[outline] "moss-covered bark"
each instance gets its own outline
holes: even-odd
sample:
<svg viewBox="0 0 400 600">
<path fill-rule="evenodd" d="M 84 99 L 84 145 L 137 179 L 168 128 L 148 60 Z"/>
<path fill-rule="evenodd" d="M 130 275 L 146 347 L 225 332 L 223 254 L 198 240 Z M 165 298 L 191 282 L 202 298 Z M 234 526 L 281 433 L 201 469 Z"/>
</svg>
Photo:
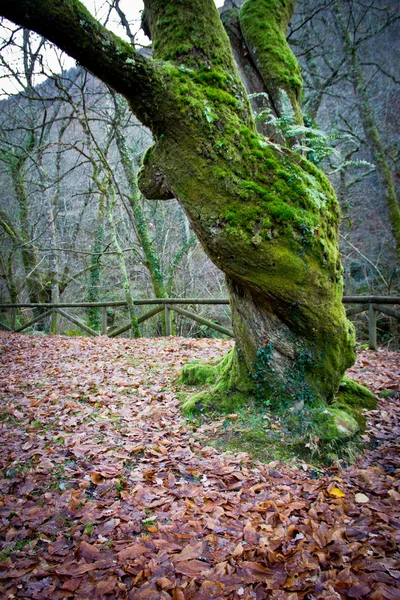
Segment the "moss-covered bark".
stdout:
<svg viewBox="0 0 400 600">
<path fill-rule="evenodd" d="M 302 80 L 299 65 L 286 40 L 286 30 L 294 10 L 296 0 L 246 0 L 240 11 L 240 24 L 243 36 L 254 63 L 261 77 L 272 104 L 277 114 L 281 113 L 280 100 L 280 91 L 284 90 L 288 95 L 298 121 L 302 123 L 302 117 L 300 105 L 300 98 L 302 86 Z"/>
<path fill-rule="evenodd" d="M 289 150 L 270 144 L 256 132 L 254 122 L 240 82 L 230 61 L 202 51 L 202 62 L 198 65 L 198 54 L 189 43 L 196 38 L 194 8 L 190 8 L 194 34 L 188 34 L 185 50 L 176 51 L 172 35 L 162 45 L 157 43 L 160 28 L 156 28 L 153 37 L 157 58 L 175 57 L 178 66 L 168 66 L 166 74 L 169 90 L 174 90 L 174 106 L 168 105 L 168 111 L 179 125 L 179 132 L 165 132 L 146 156 L 139 183 L 149 197 L 169 197 L 173 192 L 180 200 L 209 256 L 227 275 L 237 347 L 235 361 L 245 366 L 254 379 L 257 369 L 264 370 L 264 396 L 286 396 L 297 402 L 299 390 L 307 398 L 332 400 L 344 372 L 354 359 L 352 329 L 345 317 L 341 301 L 342 280 L 337 238 L 339 211 L 334 192 L 325 177 L 311 164 Z M 220 395 L 222 403 L 228 391 L 241 390 L 244 369 L 237 369 L 243 375 Z M 268 346 L 271 355 L 265 368 L 260 367 L 259 354 Z M 287 380 L 294 371 L 297 378 L 288 394 Z M 151 22 L 157 22 L 158 14 L 152 1 L 147 10 L 154 10 Z M 220 374 L 216 391 L 222 392 L 224 387 Z M 199 405 L 204 406 L 204 398 L 198 397 Z M 248 392 L 252 382 L 246 381 L 245 386 Z M 225 36 L 218 22 L 221 39 Z M 204 14 L 205 6 L 198 9 Z"/>
<path fill-rule="evenodd" d="M 152 129 L 156 143 L 145 155 L 138 183 L 142 191 L 150 199 L 178 198 L 208 255 L 226 273 L 230 294 L 236 347 L 229 361 L 216 367 L 212 403 L 226 409 L 256 393 L 278 405 L 319 404 L 323 407 L 333 399 L 345 371 L 354 360 L 352 327 L 346 319 L 342 303 L 342 271 L 337 243 L 339 216 L 338 204 L 328 180 L 314 165 L 289 149 L 273 144 L 257 133 L 254 118 L 243 86 L 235 67 L 229 43 L 213 0 L 145 0 L 147 26 L 153 39 L 154 59 L 139 66 L 122 44 L 126 67 L 133 63 L 131 88 L 126 86 L 126 73 L 118 89 L 124 93 L 138 116 Z M 271 63 L 270 82 L 285 90 L 293 104 L 297 105 L 301 82 L 294 58 L 283 46 L 283 32 L 289 17 L 292 3 L 248 0 L 243 8 L 243 20 L 247 14 L 261 14 L 267 29 L 257 32 L 258 59 L 267 71 L 273 49 L 278 48 L 279 60 Z M 139 83 L 147 71 L 154 84 L 147 98 L 148 109 L 144 116 Z M 191 402 L 191 407 L 211 405 L 204 397 Z M 114 85 L 101 66 L 95 66 L 97 74 Z M 98 42 L 98 62 L 103 60 L 103 46 Z M 64 0 L 63 5 L 79 6 L 78 0 Z M 15 4 L 24 5 L 29 0 L 17 0 Z"/>
</svg>

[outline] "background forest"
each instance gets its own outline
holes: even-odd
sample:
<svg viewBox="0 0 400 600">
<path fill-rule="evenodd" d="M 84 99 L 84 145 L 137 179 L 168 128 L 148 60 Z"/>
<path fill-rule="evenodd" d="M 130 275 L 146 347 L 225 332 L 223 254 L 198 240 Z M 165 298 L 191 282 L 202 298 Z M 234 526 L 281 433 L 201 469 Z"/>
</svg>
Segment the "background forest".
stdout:
<svg viewBox="0 0 400 600">
<path fill-rule="evenodd" d="M 125 100 L 78 66 L 63 69 L 63 54 L 55 52 L 59 65 L 47 65 L 48 42 L 3 20 L 1 31 L 3 82 L 13 80 L 18 93 L 4 93 L 0 106 L 0 302 L 75 302 L 113 300 L 127 300 L 131 318 L 137 317 L 133 299 L 156 297 L 222 297 L 226 294 L 223 274 L 209 261 L 192 232 L 183 210 L 176 201 L 148 201 L 141 196 L 135 180 L 143 155 L 151 143 L 151 135 L 132 115 Z M 227 0 L 220 11 L 262 130 L 270 139 L 294 145 L 326 171 L 336 190 L 342 209 L 341 245 L 346 294 L 400 294 L 400 213 L 398 201 L 399 163 L 400 78 L 394 65 L 399 64 L 398 34 L 400 10 L 397 2 L 382 0 L 342 2 L 299 0 L 287 37 L 301 65 L 305 88 L 303 107 L 306 128 L 295 126 L 289 103 L 278 119 L 258 88 L 257 71 L 239 32 L 235 9 L 242 3 Z M 132 40 L 139 25 L 123 12 L 118 0 L 109 0 L 105 20 L 120 19 L 128 39 Z M 209 329 L 176 317 L 175 327 L 178 335 L 216 335 Z M 203 307 L 196 309 L 224 324 L 230 323 L 228 307 Z M 395 325 L 381 315 L 379 323 L 381 341 L 396 342 Z M 100 327 L 100 312 L 95 308 L 75 312 L 94 330 Z M 150 336 L 161 334 L 161 322 L 154 319 L 141 326 L 140 334 Z M 110 310 L 107 318 L 110 327 L 118 321 L 123 309 Z M 66 321 L 60 321 L 62 333 L 79 334 Z M 33 316 L 27 308 L 17 316 L 21 322 Z M 360 334 L 364 329 L 363 317 L 358 317 Z"/>
</svg>

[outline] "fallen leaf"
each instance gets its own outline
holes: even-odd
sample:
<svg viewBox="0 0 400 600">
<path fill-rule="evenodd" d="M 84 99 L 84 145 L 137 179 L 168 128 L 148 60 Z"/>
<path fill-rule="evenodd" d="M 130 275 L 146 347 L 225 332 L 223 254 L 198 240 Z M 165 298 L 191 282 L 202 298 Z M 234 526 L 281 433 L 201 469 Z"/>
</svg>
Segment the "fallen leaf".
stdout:
<svg viewBox="0 0 400 600">
<path fill-rule="evenodd" d="M 134 559 L 139 557 L 143 555 L 147 550 L 145 546 L 139 543 L 136 543 L 129 546 L 117 553 L 117 557 L 120 563 L 130 559 Z"/>
<path fill-rule="evenodd" d="M 354 499 L 355 497 L 355 502 L 360 504 L 369 502 L 369 497 L 362 493 L 356 493 Z"/>
<path fill-rule="evenodd" d="M 100 550 L 99 548 L 88 543 L 84 541 L 83 540 L 80 544 L 78 553 L 80 557 L 82 557 L 86 560 L 93 561 L 91 562 L 98 560 L 100 555 Z"/>
<path fill-rule="evenodd" d="M 335 487 L 329 491 L 330 496 L 337 498 L 340 498 L 345 497 L 346 494 L 339 488 Z"/>
<path fill-rule="evenodd" d="M 92 482 L 93 483 L 97 485 L 98 485 L 104 482 L 106 480 L 100 472 L 91 472 L 90 474 L 90 478 Z"/>
</svg>

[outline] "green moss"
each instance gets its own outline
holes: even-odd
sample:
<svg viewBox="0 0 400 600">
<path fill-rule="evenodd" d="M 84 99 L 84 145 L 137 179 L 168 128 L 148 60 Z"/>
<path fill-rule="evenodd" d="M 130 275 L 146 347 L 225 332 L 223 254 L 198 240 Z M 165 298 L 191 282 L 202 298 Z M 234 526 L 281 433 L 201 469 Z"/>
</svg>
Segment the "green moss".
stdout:
<svg viewBox="0 0 400 600">
<path fill-rule="evenodd" d="M 345 440 L 350 438 L 357 434 L 360 428 L 355 418 L 343 409 L 331 406 L 320 412 L 315 420 L 315 434 L 324 442 L 331 442 L 337 440 Z"/>
<path fill-rule="evenodd" d="M 208 390 L 202 391 L 190 397 L 183 405 L 183 411 L 185 415 L 190 415 L 206 413 L 211 414 L 228 414 L 236 411 L 239 407 L 243 407 L 248 401 L 248 396 L 241 392 L 229 390 L 221 389 L 221 386 L 217 386 Z"/>
<path fill-rule="evenodd" d="M 366 419 L 364 415 L 364 410 L 375 410 L 377 403 L 375 396 L 368 389 L 347 377 L 344 377 L 341 383 L 337 394 L 332 405 L 333 408 L 345 411 L 353 417 L 357 422 L 361 431 L 365 431 L 366 423 Z"/>
<path fill-rule="evenodd" d="M 209 384 L 213 383 L 217 376 L 217 365 L 208 364 L 204 364 L 193 362 L 189 363 L 183 367 L 179 381 L 185 385 L 194 386 Z"/>
<path fill-rule="evenodd" d="M 351 408 L 373 410 L 377 408 L 377 403 L 375 395 L 365 387 L 351 379 L 345 376 L 342 380 L 335 400 Z"/>
<path fill-rule="evenodd" d="M 231 78 L 225 73 L 219 70 L 215 69 L 205 69 L 195 74 L 194 80 L 196 83 L 200 83 L 212 84 L 215 86 L 220 86 L 224 88 L 228 82 L 229 83 Z"/>
<path fill-rule="evenodd" d="M 222 104 L 229 105 L 236 107 L 238 103 L 238 100 L 228 93 L 222 90 L 214 88 L 204 88 L 203 91 L 206 97 L 214 101 Z"/>
<path fill-rule="evenodd" d="M 291 206 L 282 202 L 276 200 L 272 202 L 268 206 L 270 217 L 274 220 L 279 222 L 288 221 L 295 221 L 296 211 Z"/>
<path fill-rule="evenodd" d="M 218 65 L 229 74 L 233 69 L 233 61 L 228 39 L 221 22 L 216 7 L 211 7 L 207 0 L 189 0 L 183 4 L 180 0 L 174 0 L 166 4 L 161 0 L 153 0 L 151 8 L 151 20 L 150 25 L 153 43 L 156 41 L 155 58 L 173 62 L 191 68 L 204 68 L 204 66 Z M 219 82 L 215 75 L 211 77 L 214 82 Z"/>
<path fill-rule="evenodd" d="M 299 103 L 302 81 L 299 65 L 286 40 L 286 30 L 293 11 L 295 2 L 291 0 L 259 0 L 255 2 L 248 0 L 242 6 L 239 16 L 241 28 L 247 45 L 269 92 L 278 97 L 278 89 L 284 89 L 288 95 L 299 121 L 301 121 L 301 112 Z"/>
<path fill-rule="evenodd" d="M 357 423 L 360 431 L 362 434 L 365 430 L 367 421 L 363 410 L 351 407 L 345 403 L 339 401 L 335 401 L 332 406 L 336 409 L 341 410 L 352 416 Z"/>
<path fill-rule="evenodd" d="M 192 414 L 204 412 L 229 413 L 246 404 L 254 386 L 247 372 L 244 364 L 238 358 L 235 350 L 231 350 L 219 363 L 212 365 L 191 363 L 183 367 L 180 379 L 181 383 L 189 385 L 202 385 L 206 383 L 211 384 L 210 388 L 194 395 L 183 404 L 183 410 L 185 414 Z"/>
<path fill-rule="evenodd" d="M 268 410 L 261 411 L 259 406 L 251 402 L 244 407 L 239 406 L 235 412 L 235 420 L 228 416 L 223 425 L 213 437 L 203 440 L 208 445 L 213 445 L 222 450 L 230 450 L 234 452 L 248 452 L 252 457 L 265 461 L 275 460 L 290 461 L 297 458 L 301 458 L 312 464 L 321 465 L 331 464 L 341 458 L 352 462 L 361 448 L 359 439 L 356 433 L 358 426 L 351 417 L 338 411 L 334 412 L 328 411 L 326 406 L 317 407 L 313 409 L 292 412 L 278 413 Z"/>
</svg>

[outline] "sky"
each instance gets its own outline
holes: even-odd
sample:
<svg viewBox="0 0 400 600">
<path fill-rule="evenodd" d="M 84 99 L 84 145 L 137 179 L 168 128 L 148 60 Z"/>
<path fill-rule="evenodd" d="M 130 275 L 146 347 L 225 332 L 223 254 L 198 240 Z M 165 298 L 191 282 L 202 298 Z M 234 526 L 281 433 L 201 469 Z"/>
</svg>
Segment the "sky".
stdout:
<svg viewBox="0 0 400 600">
<path fill-rule="evenodd" d="M 120 0 L 120 6 L 127 16 L 131 24 L 131 28 L 134 33 L 138 32 L 137 39 L 138 44 L 148 45 L 150 42 L 140 30 L 141 11 L 143 10 L 143 2 L 140 0 Z M 46 50 L 42 55 L 44 69 L 56 73 L 74 66 L 75 61 L 58 50 L 53 48 L 51 50 L 48 44 Z M 2 64 L 0 64 L 0 98 L 17 93 L 22 89 L 16 78 L 11 76 L 9 70 Z M 95 17 L 103 23 L 107 15 L 109 6 L 105 0 L 81 0 Z M 16 71 L 21 71 L 22 67 L 22 53 L 15 48 L 11 50 L 9 46 L 1 52 L 5 61 Z M 125 32 L 118 21 L 118 17 L 113 10 L 113 14 L 106 26 L 122 38 L 127 39 Z M 5 20 L 3 28 L 0 25 L 0 39 L 9 38 L 11 30 L 15 29 L 16 26 Z M 36 85 L 45 80 L 46 76 L 38 73 L 35 77 L 34 84 Z M 217 6 L 222 6 L 224 0 L 215 0 Z M 22 35 L 18 39 L 22 41 Z"/>
</svg>

